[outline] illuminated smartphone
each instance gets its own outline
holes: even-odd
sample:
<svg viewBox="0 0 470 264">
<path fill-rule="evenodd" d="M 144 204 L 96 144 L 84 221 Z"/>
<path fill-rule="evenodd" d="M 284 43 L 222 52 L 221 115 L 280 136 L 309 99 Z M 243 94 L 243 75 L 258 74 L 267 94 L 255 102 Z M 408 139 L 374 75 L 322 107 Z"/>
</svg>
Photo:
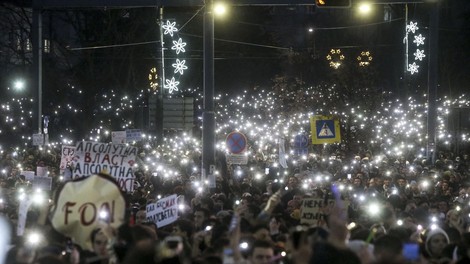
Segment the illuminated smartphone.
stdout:
<svg viewBox="0 0 470 264">
<path fill-rule="evenodd" d="M 420 256 L 419 251 L 419 245 L 416 243 L 405 243 L 403 247 L 403 257 L 408 261 L 414 261 L 418 260 Z"/>
</svg>

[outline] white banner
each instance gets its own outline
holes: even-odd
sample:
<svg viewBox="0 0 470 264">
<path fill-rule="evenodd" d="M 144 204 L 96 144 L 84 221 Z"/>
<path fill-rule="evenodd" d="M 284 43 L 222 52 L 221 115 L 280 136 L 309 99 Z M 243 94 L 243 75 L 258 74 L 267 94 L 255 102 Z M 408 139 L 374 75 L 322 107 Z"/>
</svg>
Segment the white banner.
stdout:
<svg viewBox="0 0 470 264">
<path fill-rule="evenodd" d="M 22 175 L 26 176 L 25 177 L 25 180 L 28 181 L 33 182 L 35 176 L 35 172 L 33 171 L 23 171 L 19 174 Z"/>
<path fill-rule="evenodd" d="M 147 219 L 156 223 L 158 228 L 165 226 L 172 223 L 178 219 L 178 210 L 177 195 L 176 194 L 163 198 L 154 203 L 147 205 L 146 210 L 147 208 Z"/>
<path fill-rule="evenodd" d="M 134 176 L 132 168 L 135 162 L 135 157 L 137 153 L 137 148 L 118 144 L 109 144 L 94 142 L 88 142 L 82 141 L 77 143 L 75 151 L 76 160 L 73 172 L 73 178 L 85 177 L 94 174 L 104 173 L 113 176 L 123 191 L 128 192 L 133 192 Z"/>
</svg>

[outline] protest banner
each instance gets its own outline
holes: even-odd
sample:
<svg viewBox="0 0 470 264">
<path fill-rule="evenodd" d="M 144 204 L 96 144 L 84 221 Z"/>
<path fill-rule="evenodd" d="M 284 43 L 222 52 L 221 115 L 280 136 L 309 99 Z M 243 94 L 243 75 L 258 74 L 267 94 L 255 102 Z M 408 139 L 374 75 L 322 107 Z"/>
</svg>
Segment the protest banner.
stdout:
<svg viewBox="0 0 470 264">
<path fill-rule="evenodd" d="M 60 165 L 59 170 L 60 175 L 63 175 L 65 170 L 67 167 L 68 166 L 72 165 L 75 153 L 75 146 L 69 146 L 63 145 L 62 148 Z"/>
<path fill-rule="evenodd" d="M 76 144 L 75 153 L 76 160 L 74 161 L 73 178 L 86 177 L 93 174 L 98 174 L 102 172 L 111 175 L 117 182 L 123 191 L 132 193 L 134 184 L 134 176 L 132 168 L 135 162 L 135 157 L 137 152 L 137 148 L 131 146 L 110 144 L 82 141 Z"/>
<path fill-rule="evenodd" d="M 158 228 L 165 226 L 172 223 L 177 220 L 178 216 L 178 210 L 177 195 L 176 194 L 163 198 L 159 200 L 155 203 L 150 204 L 146 206 L 147 215 L 147 220 L 154 221 L 152 222 L 156 223 Z"/>
<path fill-rule="evenodd" d="M 51 214 L 51 222 L 54 229 L 68 237 L 73 237 L 76 243 L 85 249 L 91 250 L 90 234 L 95 228 L 109 225 L 116 230 L 124 222 L 126 202 L 123 193 L 114 179 L 107 175 L 99 174 L 67 182 L 56 197 L 55 204 Z"/>
</svg>

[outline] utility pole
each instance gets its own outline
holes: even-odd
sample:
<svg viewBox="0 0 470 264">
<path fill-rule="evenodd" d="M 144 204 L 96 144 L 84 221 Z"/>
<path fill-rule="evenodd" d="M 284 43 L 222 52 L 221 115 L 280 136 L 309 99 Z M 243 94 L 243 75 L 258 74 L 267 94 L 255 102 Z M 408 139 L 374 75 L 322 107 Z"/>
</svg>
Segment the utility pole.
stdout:
<svg viewBox="0 0 470 264">
<path fill-rule="evenodd" d="M 430 41 L 429 45 L 428 76 L 428 107 L 427 130 L 427 159 L 433 164 L 436 162 L 436 142 L 437 112 L 436 107 L 438 79 L 438 49 L 439 27 L 439 2 L 432 3 L 430 15 L 430 24 L 429 37 Z"/>
</svg>

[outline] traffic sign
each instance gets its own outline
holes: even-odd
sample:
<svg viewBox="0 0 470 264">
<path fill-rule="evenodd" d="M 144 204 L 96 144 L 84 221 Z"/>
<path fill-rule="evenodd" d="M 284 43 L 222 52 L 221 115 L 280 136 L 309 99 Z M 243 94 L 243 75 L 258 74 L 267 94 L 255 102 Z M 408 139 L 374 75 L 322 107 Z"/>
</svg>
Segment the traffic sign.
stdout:
<svg viewBox="0 0 470 264">
<path fill-rule="evenodd" d="M 322 116 L 318 115 L 310 117 L 311 130 L 312 136 L 312 144 L 336 143 L 341 142 L 340 131 L 340 126 L 338 117 L 332 116 Z"/>
<path fill-rule="evenodd" d="M 227 136 L 226 141 L 226 143 L 230 153 L 235 154 L 239 154 L 245 151 L 246 149 L 247 143 L 247 139 L 245 135 L 239 132 L 232 132 Z"/>
</svg>

